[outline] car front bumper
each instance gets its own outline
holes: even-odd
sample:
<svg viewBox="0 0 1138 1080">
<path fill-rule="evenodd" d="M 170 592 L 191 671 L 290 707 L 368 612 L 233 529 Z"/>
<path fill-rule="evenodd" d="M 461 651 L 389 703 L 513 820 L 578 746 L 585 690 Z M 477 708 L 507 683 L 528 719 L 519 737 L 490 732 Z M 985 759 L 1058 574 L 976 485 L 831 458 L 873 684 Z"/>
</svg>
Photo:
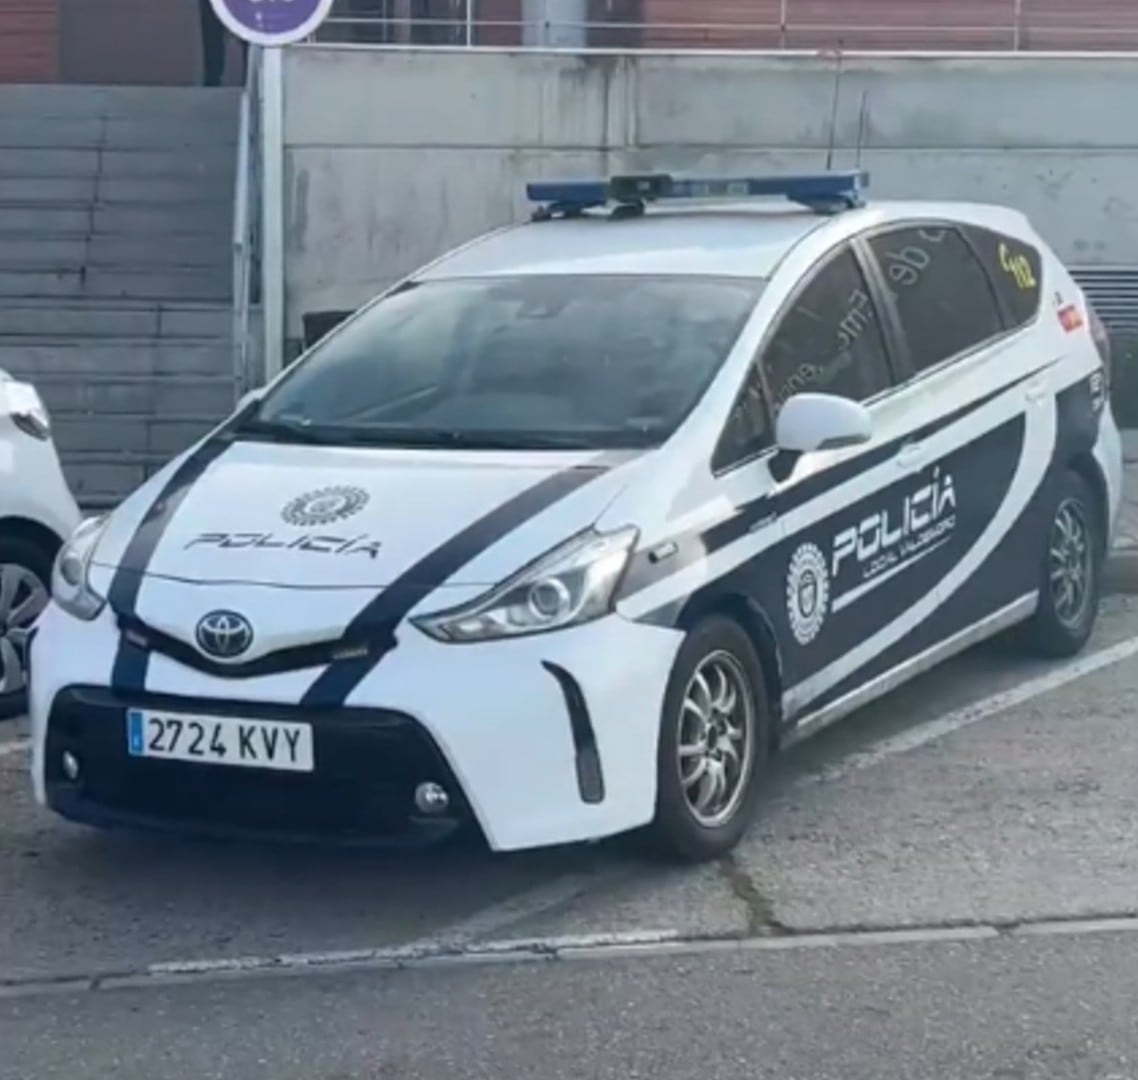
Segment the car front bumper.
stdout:
<svg viewBox="0 0 1138 1080">
<path fill-rule="evenodd" d="M 33 737 L 33 777 L 38 801 L 66 817 L 87 823 L 363 843 L 411 843 L 446 833 L 464 821 L 475 822 L 493 850 L 512 850 L 602 838 L 646 824 L 654 815 L 658 729 L 664 689 L 682 635 L 612 617 L 568 631 L 479 645 L 443 645 L 406 626 L 399 631 L 399 644 L 337 709 L 313 709 L 296 704 L 321 668 L 240 679 L 218 678 L 156 654 L 151 657 L 144 691 L 126 694 L 109 687 L 119 632 L 109 612 L 86 624 L 51 606 L 41 619 L 34 643 L 29 713 Z M 126 748 L 126 710 L 132 706 L 182 714 L 309 722 L 314 735 L 315 771 L 307 774 L 130 757 Z M 436 817 L 416 812 L 413 791 L 424 781 L 442 785 L 451 799 L 446 813 Z M 65 750 L 81 762 L 79 777 L 71 781 L 61 766 Z"/>
</svg>

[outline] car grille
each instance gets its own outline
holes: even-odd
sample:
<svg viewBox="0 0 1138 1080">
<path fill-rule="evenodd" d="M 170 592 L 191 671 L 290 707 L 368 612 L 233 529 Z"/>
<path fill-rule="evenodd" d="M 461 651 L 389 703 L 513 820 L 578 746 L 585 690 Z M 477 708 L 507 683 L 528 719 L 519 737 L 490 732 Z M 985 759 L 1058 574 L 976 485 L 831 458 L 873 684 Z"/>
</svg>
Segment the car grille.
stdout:
<svg viewBox="0 0 1138 1080">
<path fill-rule="evenodd" d="M 435 743 L 421 725 L 405 714 L 382 710 L 344 709 L 331 712 L 152 695 L 133 695 L 129 701 L 99 688 L 74 687 L 59 693 L 51 710 L 45 762 L 49 796 L 61 804 L 100 811 L 91 818 L 116 817 L 161 823 L 293 834 L 318 834 L 343 839 L 392 837 L 415 830 L 413 795 L 416 785 L 427 780 L 442 785 L 451 796 L 448 820 L 470 817 L 458 785 Z M 307 774 L 139 758 L 127 753 L 125 710 L 134 707 L 194 715 L 218 715 L 312 723 L 316 772 Z M 62 755 L 69 750 L 81 763 L 81 776 L 72 784 L 62 772 Z"/>
</svg>

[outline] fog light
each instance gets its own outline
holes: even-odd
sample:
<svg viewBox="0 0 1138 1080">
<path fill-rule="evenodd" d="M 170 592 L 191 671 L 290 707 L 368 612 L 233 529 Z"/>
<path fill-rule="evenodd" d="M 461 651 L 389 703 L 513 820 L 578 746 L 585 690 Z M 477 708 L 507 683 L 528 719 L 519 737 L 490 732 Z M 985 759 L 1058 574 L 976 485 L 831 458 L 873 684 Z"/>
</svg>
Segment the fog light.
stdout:
<svg viewBox="0 0 1138 1080">
<path fill-rule="evenodd" d="M 414 800 L 417 810 L 421 813 L 429 815 L 438 815 L 443 813 L 449 808 L 449 797 L 445 789 L 435 782 L 422 782 L 416 788 L 414 794 Z"/>
<path fill-rule="evenodd" d="M 78 780 L 81 770 L 80 762 L 76 756 L 69 751 L 64 751 L 61 758 L 62 769 L 65 776 L 69 781 L 74 782 Z"/>
</svg>

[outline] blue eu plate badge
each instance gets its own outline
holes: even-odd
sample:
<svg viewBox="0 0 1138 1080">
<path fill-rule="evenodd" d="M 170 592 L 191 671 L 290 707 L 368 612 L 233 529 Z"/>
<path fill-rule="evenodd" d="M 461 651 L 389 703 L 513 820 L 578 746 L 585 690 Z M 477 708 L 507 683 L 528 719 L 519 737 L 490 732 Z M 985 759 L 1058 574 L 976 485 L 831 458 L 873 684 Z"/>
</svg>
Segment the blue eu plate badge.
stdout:
<svg viewBox="0 0 1138 1080">
<path fill-rule="evenodd" d="M 142 756 L 144 752 L 144 733 L 145 721 L 143 713 L 138 710 L 129 710 L 127 715 L 128 725 L 128 749 L 130 754 L 134 756 Z"/>
</svg>

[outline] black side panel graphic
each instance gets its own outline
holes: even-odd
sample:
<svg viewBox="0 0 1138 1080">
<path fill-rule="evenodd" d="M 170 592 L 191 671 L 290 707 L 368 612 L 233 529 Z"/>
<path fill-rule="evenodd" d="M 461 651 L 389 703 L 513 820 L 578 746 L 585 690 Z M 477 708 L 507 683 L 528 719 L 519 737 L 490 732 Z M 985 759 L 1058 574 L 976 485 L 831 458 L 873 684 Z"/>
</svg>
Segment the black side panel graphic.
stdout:
<svg viewBox="0 0 1138 1080">
<path fill-rule="evenodd" d="M 779 492 L 740 506 L 732 517 L 708 530 L 696 531 L 672 538 L 677 550 L 666 560 L 655 560 L 648 551 L 640 551 L 634 557 L 622 585 L 620 599 L 625 599 L 743 537 L 777 515 L 782 515 L 821 496 L 860 474 L 893 458 L 905 443 L 922 441 L 960 421 L 989 402 L 1038 374 L 1040 368 L 904 435 L 845 460 Z"/>
<path fill-rule="evenodd" d="M 1056 415 L 1057 431 L 1054 458 L 1055 463 L 1065 465 L 1080 455 L 1091 453 L 1099 437 L 1104 407 L 1100 393 L 1096 392 L 1097 374 L 1064 388 L 1056 397 Z"/>
<path fill-rule="evenodd" d="M 187 457 L 171 476 L 143 518 L 122 555 L 108 591 L 108 601 L 113 611 L 128 622 L 133 617 L 144 574 L 165 530 L 191 488 L 208 468 L 232 443 L 219 431 Z M 121 635 L 112 670 L 111 685 L 117 691 L 128 692 L 144 690 L 149 654 L 145 646 L 124 631 Z"/>
<path fill-rule="evenodd" d="M 1026 507 L 990 555 L 952 595 L 927 619 L 897 644 L 877 655 L 873 660 L 811 704 L 811 710 L 822 707 L 857 689 L 862 683 L 881 675 L 976 623 L 1037 588 L 1052 497 L 1052 478 L 1078 456 L 1090 452 L 1097 441 L 1101 414 L 1095 410 L 1090 381 L 1082 381 L 1061 392 L 1056 399 L 1056 441 L 1050 467 Z"/>
<path fill-rule="evenodd" d="M 413 608 L 475 557 L 532 518 L 606 471 L 605 467 L 583 466 L 557 473 L 521 493 L 470 525 L 416 563 L 359 612 L 345 630 L 344 637 L 353 641 L 364 637 L 369 643 L 367 650 L 333 663 L 318 676 L 303 697 L 301 705 L 322 708 L 339 707 L 379 662 L 397 646 L 396 629 Z"/>
<path fill-rule="evenodd" d="M 704 603 L 709 591 L 739 593 L 752 599 L 767 615 L 779 650 L 784 688 L 793 687 L 863 643 L 910 608 L 915 600 L 930 593 L 983 532 L 1007 494 L 1023 445 L 1024 421 L 1021 415 L 912 474 L 899 474 L 898 480 L 776 544 L 745 565 L 689 599 L 688 603 Z M 917 643 L 911 633 L 896 648 L 906 655 Z M 675 619 L 676 610 L 654 613 L 655 619 Z M 1009 579 L 1007 589 L 1014 590 L 1016 583 Z"/>
<path fill-rule="evenodd" d="M 1023 447 L 1024 421 L 1021 415 L 909 475 L 786 539 L 762 558 L 763 569 L 758 600 L 771 616 L 783 663 L 784 687 L 791 688 L 865 642 L 931 592 L 968 551 L 988 525 L 1008 492 Z M 913 642 L 908 634 L 900 646 L 907 650 Z M 1014 582 L 1003 586 L 1014 592 Z"/>
</svg>

